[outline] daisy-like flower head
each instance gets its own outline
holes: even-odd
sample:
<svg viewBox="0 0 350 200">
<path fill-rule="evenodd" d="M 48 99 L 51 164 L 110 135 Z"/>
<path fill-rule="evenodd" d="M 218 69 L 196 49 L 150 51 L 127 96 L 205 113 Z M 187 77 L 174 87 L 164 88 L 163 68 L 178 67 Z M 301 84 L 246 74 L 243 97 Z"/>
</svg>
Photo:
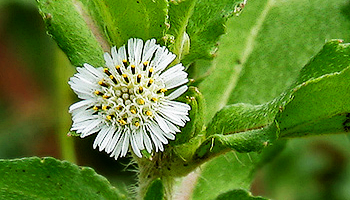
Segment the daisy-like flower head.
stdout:
<svg viewBox="0 0 350 200">
<path fill-rule="evenodd" d="M 189 119 L 188 114 L 191 106 L 174 100 L 185 92 L 189 88 L 184 84 L 188 82 L 187 75 L 181 63 L 165 70 L 170 63 L 177 57 L 165 47 L 158 46 L 154 38 L 143 43 L 143 39 L 128 39 L 127 46 L 123 46 L 118 49 L 114 46 L 111 50 L 111 55 L 105 52 L 104 57 L 106 64 L 106 68 L 95 68 L 88 64 L 77 68 L 78 72 L 70 79 L 69 84 L 74 91 L 82 100 L 70 106 L 69 111 L 72 115 L 73 123 L 71 131 L 76 131 L 83 138 L 92 134 L 98 133 L 93 145 L 94 149 L 98 146 L 100 151 L 105 151 L 116 159 L 126 155 L 130 146 L 133 151 L 137 156 L 142 157 L 141 150 L 147 150 L 150 154 L 154 149 L 156 153 L 163 150 L 163 144 L 168 144 L 168 139 L 175 140 L 175 134 L 180 131 L 178 127 L 183 127 Z M 164 93 L 169 90 L 175 90 L 168 95 Z"/>
</svg>

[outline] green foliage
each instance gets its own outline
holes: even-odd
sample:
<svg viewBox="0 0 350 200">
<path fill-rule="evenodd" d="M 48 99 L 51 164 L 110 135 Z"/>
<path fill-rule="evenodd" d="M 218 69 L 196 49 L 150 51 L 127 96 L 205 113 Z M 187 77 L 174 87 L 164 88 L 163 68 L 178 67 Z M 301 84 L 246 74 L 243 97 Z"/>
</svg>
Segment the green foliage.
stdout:
<svg viewBox="0 0 350 200">
<path fill-rule="evenodd" d="M 228 124 L 223 123 L 219 126 L 208 127 L 208 132 L 217 133 L 223 133 L 223 128 L 230 128 L 233 132 L 251 128 L 258 128 L 262 125 L 271 123 L 274 119 L 275 113 L 279 111 L 278 104 L 264 105 L 288 88 L 293 88 L 302 83 L 298 82 L 291 86 L 296 78 L 299 70 L 321 47 L 326 39 L 338 38 L 349 39 L 347 29 L 350 25 L 348 18 L 345 14 L 346 4 L 341 0 L 335 2 L 319 1 L 308 2 L 302 1 L 249 1 L 246 7 L 240 16 L 227 22 L 227 34 L 221 38 L 219 51 L 213 63 L 214 72 L 204 81 L 198 85 L 207 103 L 206 121 L 210 121 L 216 112 L 227 104 L 240 103 L 250 103 L 248 104 L 238 104 L 229 106 L 225 109 L 235 109 L 235 112 L 225 114 L 233 116 L 225 120 Z M 203 166 L 193 198 L 200 199 L 212 193 L 218 194 L 229 190 L 229 184 L 233 188 L 239 187 L 235 180 L 245 178 L 245 185 L 248 190 L 253 174 L 260 160 L 265 157 L 265 151 L 250 160 L 240 159 L 247 154 L 238 154 L 234 155 L 228 154 L 215 159 Z M 343 57 L 338 61 L 346 57 L 332 49 L 333 57 L 322 56 L 328 62 L 335 57 Z M 235 169 L 244 166 L 236 177 L 229 169 Z M 216 181 L 217 177 L 231 177 L 226 181 Z M 198 193 L 203 185 L 207 186 L 205 192 Z M 235 119 L 242 112 L 246 114 L 235 122 Z M 310 72 L 309 77 L 300 81 L 304 82 L 312 76 Z M 337 45 L 337 49 L 343 49 L 342 45 Z M 328 73 L 336 72 L 328 68 Z M 241 111 L 244 106 L 249 109 Z M 276 147 L 271 145 L 267 150 Z M 254 109 L 258 112 L 248 112 Z M 263 103 L 264 106 L 255 106 Z M 255 118 L 258 120 L 248 121 Z M 264 112 L 270 110 L 274 112 Z M 222 113 L 217 115 L 225 115 Z"/>
<path fill-rule="evenodd" d="M 231 191 L 220 195 L 215 199 L 218 200 L 236 199 L 243 200 L 266 200 L 265 198 L 259 197 L 254 197 L 250 195 L 247 191 L 241 190 L 233 190 Z"/>
<path fill-rule="evenodd" d="M 86 167 L 79 167 L 66 161 L 59 161 L 53 158 L 45 158 L 41 159 L 36 157 L 19 159 L 9 160 L 0 160 L 0 173 L 2 176 L 0 183 L 0 199 L 55 199 L 59 198 L 66 199 L 126 199 L 126 196 L 120 193 L 116 188 L 112 187 L 108 181 L 103 177 L 95 173 L 93 169 Z"/>
</svg>

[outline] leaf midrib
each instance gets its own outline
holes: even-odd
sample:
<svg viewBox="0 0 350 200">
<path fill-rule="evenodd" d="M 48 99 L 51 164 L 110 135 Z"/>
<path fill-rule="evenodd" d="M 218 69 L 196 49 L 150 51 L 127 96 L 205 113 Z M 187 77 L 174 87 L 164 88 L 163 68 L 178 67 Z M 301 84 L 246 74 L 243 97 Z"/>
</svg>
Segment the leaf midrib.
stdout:
<svg viewBox="0 0 350 200">
<path fill-rule="evenodd" d="M 78 12 L 84 20 L 86 24 L 89 28 L 92 33 L 102 48 L 104 52 L 109 52 L 110 50 L 110 46 L 108 42 L 105 38 L 105 37 L 102 33 L 97 25 L 88 13 L 85 11 L 83 6 L 81 2 L 77 0 L 72 0 L 73 4 Z"/>
<path fill-rule="evenodd" d="M 235 70 L 229 78 L 228 84 L 229 82 L 229 84 L 223 94 L 220 102 L 218 102 L 218 106 L 217 110 L 219 110 L 226 106 L 232 93 L 236 86 L 242 71 L 248 59 L 253 51 L 255 45 L 255 41 L 270 10 L 273 6 L 275 2 L 275 0 L 268 0 L 263 10 L 260 15 L 257 19 L 256 24 L 252 27 L 248 36 L 246 42 L 245 48 L 241 57 L 241 64 L 239 64 L 235 66 Z"/>
</svg>

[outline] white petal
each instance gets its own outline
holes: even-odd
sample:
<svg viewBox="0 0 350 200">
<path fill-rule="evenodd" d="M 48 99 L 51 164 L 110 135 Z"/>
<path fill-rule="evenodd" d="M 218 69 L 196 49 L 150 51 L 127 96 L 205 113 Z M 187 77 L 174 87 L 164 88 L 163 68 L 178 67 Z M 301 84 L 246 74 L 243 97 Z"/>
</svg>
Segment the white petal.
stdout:
<svg viewBox="0 0 350 200">
<path fill-rule="evenodd" d="M 143 128 L 145 127 L 142 127 L 141 131 L 141 135 L 142 134 L 144 139 L 143 141 L 145 145 L 146 149 L 148 152 L 149 153 L 151 153 L 152 149 L 152 144 L 151 140 L 148 135 L 145 129 Z"/>
<path fill-rule="evenodd" d="M 112 139 L 115 132 L 115 128 L 113 127 L 110 129 L 109 129 L 105 137 L 102 142 L 99 146 L 99 151 L 103 151 L 106 147 L 109 142 L 110 144 L 110 142 Z"/>
<path fill-rule="evenodd" d="M 186 124 L 176 115 L 172 115 L 174 114 L 168 112 L 165 110 L 161 110 L 158 112 L 160 112 L 159 114 L 163 117 L 168 120 L 174 124 L 178 125 L 182 127 Z"/>
<path fill-rule="evenodd" d="M 139 149 L 141 150 L 145 149 L 143 142 L 144 142 L 143 139 L 144 135 L 143 137 L 144 134 L 141 129 L 142 128 L 140 128 L 136 130 L 135 137 L 136 143 Z"/>
<path fill-rule="evenodd" d="M 116 46 L 114 46 L 113 48 L 112 46 L 111 52 L 112 58 L 114 62 L 115 65 L 118 60 L 118 52 Z"/>
<path fill-rule="evenodd" d="M 142 155 L 139 148 L 137 146 L 136 141 L 135 134 L 134 132 L 130 138 L 131 148 L 132 146 L 133 151 L 137 156 L 141 158 L 142 156 Z"/>
<path fill-rule="evenodd" d="M 143 40 L 140 39 L 136 39 L 134 46 L 135 58 L 135 63 L 138 64 L 141 62 L 141 57 L 143 46 Z"/>
<path fill-rule="evenodd" d="M 128 47 L 127 45 L 128 54 L 129 58 L 128 58 L 130 62 L 134 62 L 135 58 L 134 45 L 134 38 L 130 38 L 127 43 Z"/>
<path fill-rule="evenodd" d="M 114 68 L 114 63 L 109 53 L 104 53 L 104 59 L 106 63 L 105 63 L 107 67 L 111 69 Z"/>
<path fill-rule="evenodd" d="M 181 87 L 176 90 L 166 97 L 167 99 L 172 100 L 177 98 L 187 91 L 188 87 L 189 86 L 185 85 Z"/>
<path fill-rule="evenodd" d="M 153 116 L 155 116 L 155 120 L 156 120 L 159 126 L 163 132 L 167 133 L 171 132 L 171 131 L 166 123 L 163 118 L 156 114 Z"/>
<path fill-rule="evenodd" d="M 97 69 L 90 65 L 86 63 L 85 62 L 84 66 L 90 73 L 97 77 L 101 76 L 101 74 Z"/>
<path fill-rule="evenodd" d="M 78 102 L 77 102 L 73 104 L 69 107 L 69 111 L 70 113 L 77 109 L 84 108 L 84 109 L 90 106 L 95 102 L 91 100 L 83 100 Z"/>
<path fill-rule="evenodd" d="M 150 129 L 151 129 L 153 134 L 151 134 L 151 136 L 154 135 L 163 143 L 166 144 L 168 143 L 168 140 L 163 136 L 164 134 L 163 130 L 161 129 L 157 123 L 153 122 L 151 122 L 150 125 Z"/>
<path fill-rule="evenodd" d="M 129 146 L 130 130 L 128 129 L 127 128 L 124 134 L 125 136 L 122 146 L 122 150 L 121 157 L 124 157 L 126 154 Z"/>
<path fill-rule="evenodd" d="M 123 131 L 121 134 L 121 138 L 119 139 L 115 148 L 113 151 L 113 153 L 109 156 L 113 157 L 114 156 L 116 160 L 119 157 L 122 150 L 122 148 L 123 142 L 125 138 L 125 134 Z"/>
<path fill-rule="evenodd" d="M 176 58 L 176 55 L 171 53 L 169 53 L 169 54 L 162 58 L 165 58 L 159 62 L 157 68 L 156 67 L 155 72 L 162 71 Z"/>
<path fill-rule="evenodd" d="M 108 132 L 109 132 L 112 127 L 103 126 L 101 130 L 98 134 L 93 144 L 93 148 L 96 149 L 96 147 L 100 145 Z"/>
<path fill-rule="evenodd" d="M 166 80 L 165 83 L 167 89 L 171 89 L 179 86 L 184 84 L 188 82 L 187 75 L 187 74 L 184 76 L 182 76 L 176 77 L 172 79 Z"/>
<path fill-rule="evenodd" d="M 100 126 L 101 122 L 102 124 L 101 120 L 97 119 L 95 120 L 90 120 L 90 124 L 83 130 L 81 135 L 79 136 L 82 138 L 83 138 L 94 133 L 96 133 L 91 130 L 98 126 Z"/>
<path fill-rule="evenodd" d="M 152 56 L 159 47 L 159 45 L 155 45 L 156 41 L 155 39 L 150 39 L 152 40 L 147 40 L 145 44 L 142 58 L 142 62 L 147 61 L 149 61 L 150 60 Z"/>
<path fill-rule="evenodd" d="M 186 68 L 180 63 L 181 64 L 178 64 L 170 68 L 161 74 L 160 77 L 164 79 L 164 80 L 170 76 L 172 76 L 174 73 L 181 72 Z"/>
<path fill-rule="evenodd" d="M 127 59 L 126 51 L 125 46 L 125 45 L 121 47 L 118 49 L 118 55 L 120 55 L 121 60 L 120 63 L 121 61 L 120 65 L 121 64 L 123 63 L 121 62 L 123 59 Z"/>
<path fill-rule="evenodd" d="M 120 140 L 122 129 L 120 128 L 118 128 L 117 132 L 116 130 L 112 140 L 110 142 L 107 146 L 106 150 L 104 150 L 108 153 L 110 153 L 115 149 L 116 143 L 117 145 L 118 140 Z"/>
</svg>

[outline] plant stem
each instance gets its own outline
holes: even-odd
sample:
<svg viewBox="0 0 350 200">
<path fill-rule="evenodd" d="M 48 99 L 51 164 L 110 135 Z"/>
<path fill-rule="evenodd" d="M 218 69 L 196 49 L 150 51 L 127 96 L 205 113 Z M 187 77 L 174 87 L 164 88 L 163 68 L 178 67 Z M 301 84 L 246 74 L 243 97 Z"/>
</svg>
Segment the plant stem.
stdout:
<svg viewBox="0 0 350 200">
<path fill-rule="evenodd" d="M 68 110 L 69 105 L 73 102 L 70 96 L 70 91 L 67 82 L 68 78 L 72 75 L 73 71 L 70 63 L 64 53 L 58 48 L 55 52 L 55 60 L 54 64 L 55 69 L 55 73 L 54 75 L 56 82 L 55 81 L 56 87 L 55 102 L 56 108 L 53 109 L 56 111 L 56 117 L 57 121 L 56 128 L 61 154 L 61 159 L 69 161 L 76 164 L 76 156 L 74 146 L 74 142 L 72 137 L 67 137 L 67 133 L 70 127 L 71 119 Z"/>
</svg>

